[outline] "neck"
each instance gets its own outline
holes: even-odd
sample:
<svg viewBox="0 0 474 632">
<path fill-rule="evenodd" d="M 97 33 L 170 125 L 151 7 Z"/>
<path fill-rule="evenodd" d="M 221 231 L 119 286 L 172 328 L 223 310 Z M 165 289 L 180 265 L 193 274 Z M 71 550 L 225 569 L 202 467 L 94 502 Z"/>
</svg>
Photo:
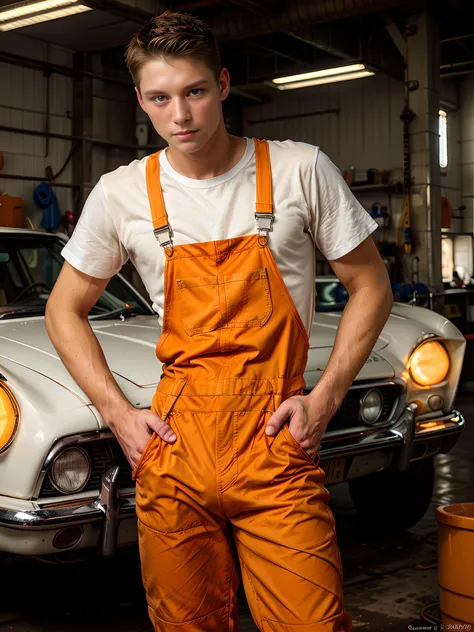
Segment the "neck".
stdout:
<svg viewBox="0 0 474 632">
<path fill-rule="evenodd" d="M 200 180 L 209 179 L 223 174 L 230 170 L 242 157 L 245 151 L 246 143 L 244 138 L 230 135 L 222 123 L 205 145 L 197 151 L 191 154 L 180 152 L 170 146 L 165 150 L 168 161 L 175 171 L 188 178 Z"/>
</svg>

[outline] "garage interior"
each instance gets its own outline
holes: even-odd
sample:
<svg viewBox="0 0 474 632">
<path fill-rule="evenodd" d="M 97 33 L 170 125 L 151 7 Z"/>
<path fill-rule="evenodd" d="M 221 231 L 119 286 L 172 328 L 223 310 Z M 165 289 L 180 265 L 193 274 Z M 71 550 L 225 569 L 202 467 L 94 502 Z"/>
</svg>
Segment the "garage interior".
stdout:
<svg viewBox="0 0 474 632">
<path fill-rule="evenodd" d="M 124 61 L 125 46 L 133 33 L 152 15 L 170 9 L 202 16 L 218 38 L 223 64 L 230 72 L 232 87 L 224 108 L 227 131 L 240 136 L 307 142 L 320 147 L 338 167 L 354 193 L 380 227 L 373 236 L 390 273 L 395 300 L 434 310 L 449 319 L 465 336 L 467 344 L 456 405 L 466 419 L 466 429 L 452 452 L 435 456 L 435 489 L 428 512 L 412 529 L 395 533 L 375 533 L 358 525 L 346 482 L 330 487 L 344 567 L 346 604 L 356 628 L 378 631 L 436 628 L 440 621 L 435 507 L 474 500 L 474 431 L 470 425 L 474 369 L 474 37 L 471 6 L 467 0 L 201 0 L 85 0 L 77 3 L 77 14 L 12 28 L 1 12 L 12 0 L 0 0 L 0 225 L 71 234 L 87 196 L 103 174 L 165 146 L 138 104 Z M 143 632 L 150 630 L 135 552 L 126 551 L 111 560 L 86 559 L 72 564 L 45 564 L 33 559 L 5 560 L 9 580 L 0 609 L 0 627 L 18 632 L 77 630 Z M 279 89 L 273 78 L 344 67 L 344 81 L 336 76 L 295 89 Z M 38 206 L 34 191 L 43 182 L 53 193 L 58 205 Z M 141 292 L 147 293 L 130 261 L 122 272 Z M 242 596 L 242 631 L 256 630 Z M 317 276 L 331 275 L 329 263 L 317 255 Z"/>
</svg>

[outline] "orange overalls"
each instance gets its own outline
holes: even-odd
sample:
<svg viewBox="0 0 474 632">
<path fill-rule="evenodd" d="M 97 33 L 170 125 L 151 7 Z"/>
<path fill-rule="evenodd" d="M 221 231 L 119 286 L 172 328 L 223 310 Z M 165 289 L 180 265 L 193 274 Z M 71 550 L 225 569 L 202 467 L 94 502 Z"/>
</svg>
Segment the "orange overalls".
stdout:
<svg viewBox="0 0 474 632">
<path fill-rule="evenodd" d="M 158 153 L 148 157 L 147 184 L 155 235 L 166 251 L 163 331 L 155 349 L 164 373 L 153 399 L 152 410 L 171 425 L 178 439 L 171 445 L 152 435 L 135 473 L 140 555 L 150 617 L 157 632 L 237 632 L 238 608 L 236 593 L 239 583 L 239 567 L 232 552 L 235 541 L 248 604 L 258 628 L 265 632 L 350 631 L 352 622 L 343 607 L 341 563 L 327 489 L 323 485 L 324 473 L 290 434 L 287 424 L 273 438 L 264 434 L 267 421 L 283 400 L 303 393 L 308 346 L 307 333 L 270 250 L 273 215 L 269 151 L 267 142 L 256 140 L 256 234 L 218 241 L 173 246 L 160 181 Z"/>
</svg>

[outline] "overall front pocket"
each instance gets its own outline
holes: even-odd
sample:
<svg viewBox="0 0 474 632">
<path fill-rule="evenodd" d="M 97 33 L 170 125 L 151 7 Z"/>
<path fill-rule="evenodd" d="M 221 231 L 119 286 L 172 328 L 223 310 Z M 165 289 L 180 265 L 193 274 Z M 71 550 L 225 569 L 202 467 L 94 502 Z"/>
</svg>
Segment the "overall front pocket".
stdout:
<svg viewBox="0 0 474 632">
<path fill-rule="evenodd" d="M 132 479 L 134 480 L 137 478 L 141 471 L 153 443 L 158 435 L 153 431 L 150 436 L 143 451 L 135 469 L 132 473 Z"/>
<path fill-rule="evenodd" d="M 272 312 L 272 304 L 266 268 L 260 268 L 247 273 L 187 278 L 177 280 L 182 325 L 188 335 L 192 336 L 198 334 L 225 328 L 241 328 L 260 327 L 268 321 Z"/>
<path fill-rule="evenodd" d="M 282 432 L 289 444 L 293 445 L 293 448 L 297 453 L 308 461 L 314 466 L 318 467 L 320 459 L 319 453 L 317 453 L 315 461 L 312 458 L 293 436 L 290 431 L 288 424 L 284 423 L 279 432 Z"/>
</svg>

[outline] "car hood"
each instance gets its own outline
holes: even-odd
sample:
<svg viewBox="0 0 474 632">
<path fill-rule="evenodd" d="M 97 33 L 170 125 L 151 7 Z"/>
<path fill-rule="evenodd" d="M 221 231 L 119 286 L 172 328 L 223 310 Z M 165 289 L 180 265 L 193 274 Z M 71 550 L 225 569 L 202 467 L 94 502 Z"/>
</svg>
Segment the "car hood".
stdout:
<svg viewBox="0 0 474 632">
<path fill-rule="evenodd" d="M 160 378 L 161 366 L 155 355 L 155 346 L 161 330 L 156 316 L 139 316 L 127 321 L 89 321 L 101 345 L 109 366 L 124 393 L 138 390 L 137 388 L 156 385 Z M 19 363 L 55 381 L 74 393 L 86 404 L 91 404 L 90 400 L 69 374 L 56 352 L 46 331 L 43 318 L 31 318 L 23 320 L 18 319 L 6 321 L 0 324 L 0 359 L 4 357 Z"/>
<path fill-rule="evenodd" d="M 107 321 L 92 320 L 90 323 L 101 345 L 109 366 L 121 388 L 125 393 L 155 386 L 161 377 L 161 366 L 155 354 L 155 347 L 161 331 L 157 316 L 138 316 L 126 321 L 111 320 Z M 90 400 L 69 374 L 57 354 L 46 331 L 43 318 L 30 318 L 0 322 L 0 356 L 21 364 L 57 382 L 81 399 L 83 404 L 90 405 Z M 410 345 L 425 329 L 413 317 L 416 310 L 405 310 L 395 307 L 357 379 L 391 378 L 396 372 L 391 361 L 392 354 L 384 350 L 395 341 L 408 340 Z M 324 369 L 332 351 L 342 312 L 316 314 L 310 337 L 310 347 L 306 373 L 307 381 L 315 382 Z"/>
<path fill-rule="evenodd" d="M 310 349 L 332 348 L 334 346 L 337 329 L 341 320 L 342 312 L 329 312 L 327 313 L 316 313 L 311 332 L 310 339 Z M 387 341 L 382 334 L 378 339 L 373 347 L 373 351 L 377 352 L 387 346 Z"/>
<path fill-rule="evenodd" d="M 308 360 L 305 372 L 305 379 L 307 388 L 313 388 L 321 378 L 333 349 L 338 326 L 343 312 L 316 313 L 310 337 L 310 348 L 308 354 Z M 382 333 L 376 342 L 371 353 L 357 376 L 355 380 L 367 380 L 390 379 L 394 377 L 396 372 L 390 360 L 381 353 L 388 343 Z"/>
</svg>

